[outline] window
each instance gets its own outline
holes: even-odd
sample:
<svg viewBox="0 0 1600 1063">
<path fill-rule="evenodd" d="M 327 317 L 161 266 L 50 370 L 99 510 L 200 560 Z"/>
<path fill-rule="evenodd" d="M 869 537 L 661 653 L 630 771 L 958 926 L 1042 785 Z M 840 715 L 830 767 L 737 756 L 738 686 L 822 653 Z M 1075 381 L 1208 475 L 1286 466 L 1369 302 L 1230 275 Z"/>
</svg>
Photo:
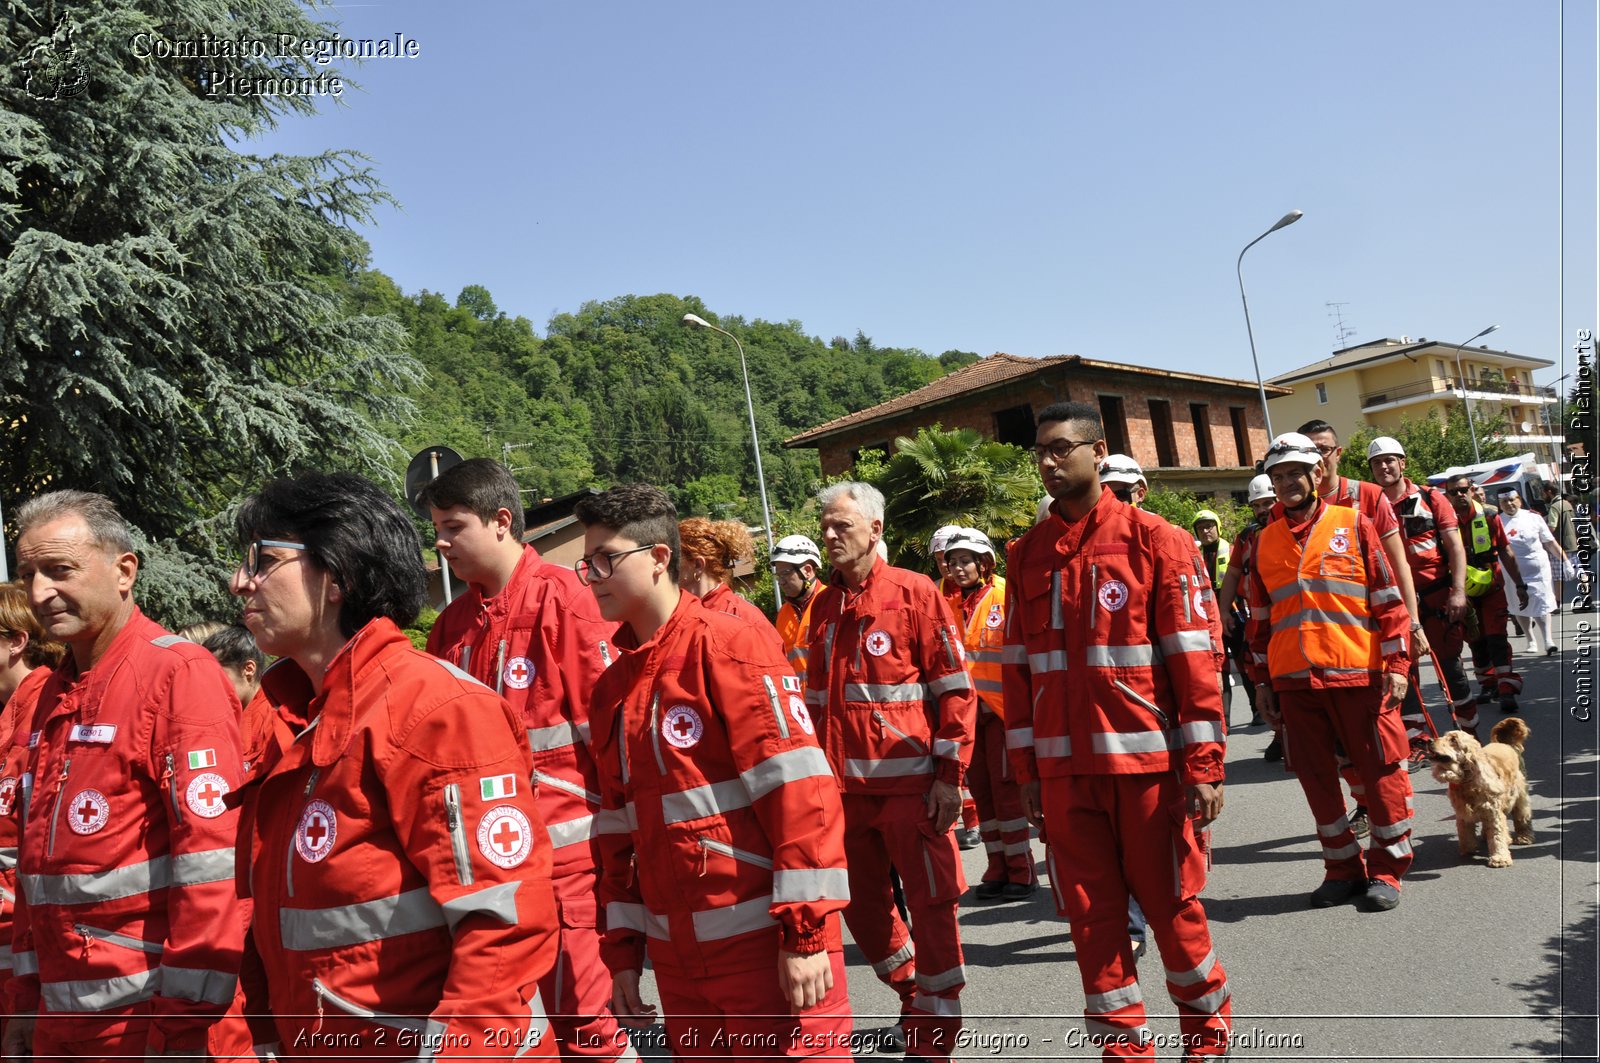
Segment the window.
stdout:
<svg viewBox="0 0 1600 1063">
<path fill-rule="evenodd" d="M 1108 452 L 1113 453 L 1129 454 L 1124 406 L 1121 397 L 1108 395 L 1099 395 L 1099 403 Z"/>
<path fill-rule="evenodd" d="M 995 429 L 995 439 L 1000 442 L 1016 445 L 1030 450 L 1034 445 L 1036 438 L 1036 426 L 1030 405 L 1023 405 L 996 411 L 993 416 Z"/>
<path fill-rule="evenodd" d="M 1215 465 L 1210 430 L 1208 405 L 1201 403 L 1191 403 L 1189 408 L 1195 435 L 1198 457 L 1200 466 L 1209 468 Z"/>
<path fill-rule="evenodd" d="M 1324 405 L 1328 403 L 1328 397 L 1326 385 L 1322 383 L 1315 384 L 1318 401 L 1318 403 Z"/>
<path fill-rule="evenodd" d="M 1170 468 L 1178 465 L 1170 403 L 1165 400 L 1149 399 L 1148 404 L 1152 429 L 1156 444 L 1158 466 Z"/>
<path fill-rule="evenodd" d="M 1253 465 L 1253 459 L 1250 448 L 1248 430 L 1245 409 L 1240 407 L 1230 407 L 1229 411 L 1239 467 Z"/>
<path fill-rule="evenodd" d="M 1436 369 L 1435 375 L 1439 378 L 1449 380 L 1449 373 L 1446 364 L 1443 360 L 1436 359 L 1435 365 Z"/>
</svg>

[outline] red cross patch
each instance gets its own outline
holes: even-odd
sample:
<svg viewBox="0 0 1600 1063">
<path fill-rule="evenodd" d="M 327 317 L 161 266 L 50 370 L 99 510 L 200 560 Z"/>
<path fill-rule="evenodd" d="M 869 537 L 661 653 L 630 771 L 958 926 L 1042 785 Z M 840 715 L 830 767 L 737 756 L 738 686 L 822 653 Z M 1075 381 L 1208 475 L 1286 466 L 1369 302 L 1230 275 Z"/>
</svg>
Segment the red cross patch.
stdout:
<svg viewBox="0 0 1600 1063">
<path fill-rule="evenodd" d="M 214 818 L 221 815 L 226 809 L 222 799 L 229 791 L 229 785 L 223 777 L 213 772 L 205 772 L 194 777 L 189 783 L 186 790 L 186 802 L 189 808 L 198 815 L 207 818 Z"/>
<path fill-rule="evenodd" d="M 675 748 L 688 749 L 697 744 L 703 735 L 704 729 L 703 721 L 692 706 L 678 705 L 670 708 L 665 714 L 661 727 L 662 736 Z"/>
<path fill-rule="evenodd" d="M 505 686 L 517 690 L 525 689 L 531 685 L 535 674 L 535 667 L 529 658 L 517 655 L 506 662 L 503 672 L 503 681 Z"/>
<path fill-rule="evenodd" d="M 1208 619 L 1208 614 L 1205 603 L 1210 594 L 1203 588 L 1193 592 L 1191 600 L 1194 612 L 1202 619 Z"/>
<path fill-rule="evenodd" d="M 308 862 L 315 863 L 324 859 L 330 854 L 336 840 L 337 828 L 334 810 L 327 802 L 319 799 L 309 802 L 303 811 L 296 831 L 295 848 L 300 857 Z"/>
<path fill-rule="evenodd" d="M 8 776 L 0 780 L 0 816 L 9 816 L 11 813 L 19 781 L 14 777 Z"/>
<path fill-rule="evenodd" d="M 1106 609 L 1113 612 L 1121 609 L 1126 605 L 1128 598 L 1128 588 L 1121 580 L 1111 579 L 1102 584 L 1098 590 L 1097 597 L 1100 604 Z"/>
<path fill-rule="evenodd" d="M 529 819 L 518 807 L 503 803 L 487 810 L 480 821 L 476 834 L 480 850 L 489 861 L 502 868 L 510 869 L 519 866 L 531 852 L 532 830 Z"/>
<path fill-rule="evenodd" d="M 800 697 L 791 695 L 789 699 L 789 708 L 791 716 L 807 735 L 813 735 L 815 731 L 807 706 Z"/>
<path fill-rule="evenodd" d="M 1343 554 L 1349 550 L 1350 543 L 1347 537 L 1345 529 L 1339 529 L 1331 538 L 1329 542 L 1329 549 L 1336 553 Z"/>
<path fill-rule="evenodd" d="M 992 606 L 986 619 L 986 627 L 991 630 L 1000 628 L 1004 622 L 1004 618 L 1003 611 L 999 605 Z"/>
<path fill-rule="evenodd" d="M 76 833 L 83 835 L 95 833 L 104 827 L 109 818 L 109 800 L 102 792 L 92 789 L 82 790 L 72 798 L 67 807 L 67 819 L 69 827 Z"/>
<path fill-rule="evenodd" d="M 873 656 L 880 657 L 888 653 L 892 646 L 892 640 L 889 634 L 879 628 L 869 633 L 865 642 L 865 649 Z"/>
</svg>

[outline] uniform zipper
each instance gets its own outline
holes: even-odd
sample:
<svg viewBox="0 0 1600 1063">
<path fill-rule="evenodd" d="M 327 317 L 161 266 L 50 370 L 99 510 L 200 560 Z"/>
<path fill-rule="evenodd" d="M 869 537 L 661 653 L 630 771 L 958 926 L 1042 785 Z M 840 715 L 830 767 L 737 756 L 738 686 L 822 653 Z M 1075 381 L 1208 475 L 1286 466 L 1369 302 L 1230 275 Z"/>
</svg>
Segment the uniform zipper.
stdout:
<svg viewBox="0 0 1600 1063">
<path fill-rule="evenodd" d="M 73 926 L 74 932 L 85 938 L 84 953 L 87 954 L 94 940 L 103 941 L 130 949 L 153 954 L 161 954 L 164 950 L 163 943 L 150 941 L 78 923 Z"/>
<path fill-rule="evenodd" d="M 917 749 L 919 753 L 927 754 L 927 748 L 921 742 L 889 723 L 881 710 L 873 710 L 872 719 L 884 730 Z"/>
<path fill-rule="evenodd" d="M 825 629 L 824 638 L 824 644 L 825 648 L 822 672 L 826 675 L 826 670 L 832 659 L 836 628 L 836 624 L 828 624 Z M 810 662 L 808 658 L 808 673 L 811 667 Z"/>
<path fill-rule="evenodd" d="M 945 626 L 941 625 L 938 630 L 951 669 L 956 669 L 962 667 L 962 663 L 954 651 L 948 630 Z"/>
<path fill-rule="evenodd" d="M 1158 707 L 1153 703 L 1140 695 L 1120 679 L 1113 679 L 1113 684 L 1118 688 L 1128 697 L 1154 714 L 1164 731 L 1171 729 L 1168 716 Z"/>
<path fill-rule="evenodd" d="M 1088 614 L 1089 628 L 1091 632 L 1095 629 L 1098 601 L 1097 565 L 1091 564 L 1089 570 L 1090 589 Z"/>
<path fill-rule="evenodd" d="M 59 812 L 65 792 L 65 785 L 70 770 L 71 758 L 66 758 L 57 780 L 58 790 L 52 810 L 51 823 L 47 847 L 48 855 L 54 856 L 55 843 L 59 821 Z"/>
<path fill-rule="evenodd" d="M 599 650 L 602 661 L 605 668 L 609 668 L 613 662 L 609 645 L 604 639 L 599 642 Z"/>
<path fill-rule="evenodd" d="M 697 842 L 705 853 L 714 853 L 769 870 L 773 870 L 774 864 L 772 859 L 738 848 L 705 835 L 700 835 Z M 701 871 L 702 877 L 706 871 L 706 866 L 703 858 Z"/>
<path fill-rule="evenodd" d="M 763 674 L 762 678 L 779 731 L 782 738 L 788 739 L 790 735 L 785 714 L 783 711 L 776 687 L 769 675 Z"/>
<path fill-rule="evenodd" d="M 288 859 L 286 863 L 286 891 L 289 898 L 294 898 L 293 876 L 292 872 L 296 850 L 297 827 L 291 834 L 288 845 Z M 321 769 L 313 769 L 304 788 L 303 798 L 309 798 L 313 790 Z"/>
<path fill-rule="evenodd" d="M 1050 594 L 1051 598 L 1051 627 L 1055 630 L 1061 630 L 1063 626 L 1061 599 L 1061 573 L 1058 569 L 1051 572 Z"/>
<path fill-rule="evenodd" d="M 507 650 L 507 640 L 499 640 L 496 662 L 495 681 L 495 691 L 498 695 L 503 693 L 504 672 L 505 658 Z"/>
<path fill-rule="evenodd" d="M 620 766 L 621 781 L 625 785 L 629 783 L 630 777 L 628 758 L 626 728 L 626 703 L 617 705 L 617 742 Z"/>
<path fill-rule="evenodd" d="M 403 1015 L 376 1011 L 354 1003 L 336 994 L 323 983 L 320 978 L 312 977 L 312 987 L 317 1000 L 319 1028 L 322 1021 L 325 1001 L 349 1015 L 364 1019 L 375 1024 L 393 1028 L 411 1030 L 425 1028 L 426 1020 Z"/>
<path fill-rule="evenodd" d="M 1179 577 L 1180 591 L 1180 595 L 1182 599 L 1186 623 L 1192 623 L 1192 613 L 1188 581 L 1188 576 L 1181 573 Z"/>
<path fill-rule="evenodd" d="M 855 666 L 857 673 L 860 673 L 863 667 L 863 663 L 862 652 L 867 629 L 869 622 L 866 618 L 859 622 L 855 653 Z"/>
<path fill-rule="evenodd" d="M 447 824 L 450 834 L 452 852 L 459 883 L 463 886 L 473 885 L 474 877 L 467 842 L 461 808 L 461 789 L 459 784 L 451 783 L 444 786 L 443 795 Z"/>
<path fill-rule="evenodd" d="M 179 803 L 173 753 L 169 751 L 164 755 L 164 778 L 168 785 L 169 796 L 177 824 L 182 825 L 184 817 Z"/>
<path fill-rule="evenodd" d="M 666 774 L 666 768 L 660 746 L 660 738 L 658 726 L 658 713 L 660 701 L 660 694 L 658 690 L 653 696 L 650 708 L 650 734 L 652 747 L 659 771 L 664 777 Z"/>
</svg>

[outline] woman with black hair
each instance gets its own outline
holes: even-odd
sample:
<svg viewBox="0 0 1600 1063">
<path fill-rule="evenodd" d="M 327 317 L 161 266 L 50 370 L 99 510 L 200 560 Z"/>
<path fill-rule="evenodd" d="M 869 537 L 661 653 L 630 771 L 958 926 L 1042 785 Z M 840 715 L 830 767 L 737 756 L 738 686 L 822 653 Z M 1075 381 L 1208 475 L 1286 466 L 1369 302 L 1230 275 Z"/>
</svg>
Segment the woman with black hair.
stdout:
<svg viewBox="0 0 1600 1063">
<path fill-rule="evenodd" d="M 255 708 L 277 718 L 245 728 L 249 769 L 242 834 L 252 850 L 248 885 L 256 906 L 253 933 L 260 968 L 246 976 L 257 1044 L 271 1044 L 282 1059 L 384 1054 L 555 1057 L 536 983 L 556 957 L 556 928 L 549 842 L 530 793 L 531 759 L 523 732 L 500 697 L 460 671 L 413 648 L 400 626 L 413 622 L 424 598 L 426 578 L 415 528 L 393 500 L 366 479 L 346 474 L 309 473 L 268 485 L 241 507 L 236 523 L 244 557 L 230 585 L 262 650 L 285 659 L 266 672 Z M 309 721 L 292 745 L 272 738 L 272 723 L 288 724 Z"/>
</svg>

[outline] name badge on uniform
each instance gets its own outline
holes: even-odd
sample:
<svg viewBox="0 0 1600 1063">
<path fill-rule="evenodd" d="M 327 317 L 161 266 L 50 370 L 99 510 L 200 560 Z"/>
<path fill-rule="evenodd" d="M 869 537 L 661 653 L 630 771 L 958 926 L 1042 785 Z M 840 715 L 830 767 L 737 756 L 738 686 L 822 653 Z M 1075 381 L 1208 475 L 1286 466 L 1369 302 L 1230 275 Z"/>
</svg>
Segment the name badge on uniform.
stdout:
<svg viewBox="0 0 1600 1063">
<path fill-rule="evenodd" d="M 76 742 L 98 744 L 110 744 L 113 740 L 116 730 L 116 725 L 103 724 L 91 725 L 78 724 L 73 727 L 69 737 L 69 741 Z"/>
<path fill-rule="evenodd" d="M 37 748 L 41 735 L 41 731 L 35 730 L 30 733 L 27 742 L 27 748 L 32 749 Z"/>
</svg>

